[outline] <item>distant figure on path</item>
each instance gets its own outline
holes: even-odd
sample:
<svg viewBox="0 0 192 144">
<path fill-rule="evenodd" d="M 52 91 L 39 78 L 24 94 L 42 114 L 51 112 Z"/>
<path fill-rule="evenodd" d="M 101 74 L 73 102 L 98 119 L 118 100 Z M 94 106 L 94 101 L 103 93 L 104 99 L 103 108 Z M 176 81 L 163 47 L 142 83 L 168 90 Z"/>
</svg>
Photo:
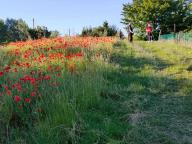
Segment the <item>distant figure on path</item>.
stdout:
<svg viewBox="0 0 192 144">
<path fill-rule="evenodd" d="M 146 33 L 148 41 L 152 41 L 153 39 L 153 34 L 152 36 L 153 28 L 150 22 L 148 22 L 146 28 Z"/>
<path fill-rule="evenodd" d="M 125 38 L 124 37 L 122 30 L 121 32 L 121 28 L 119 32 L 119 37 L 121 40 Z"/>
<path fill-rule="evenodd" d="M 159 35 L 158 38 L 159 41 L 160 39 L 161 31 L 161 27 L 159 23 L 157 23 L 157 25 L 156 29 Z"/>
<path fill-rule="evenodd" d="M 133 42 L 133 37 L 134 33 L 133 32 L 133 28 L 130 22 L 127 29 L 128 31 L 128 38 L 129 42 L 133 43 L 131 42 Z"/>
</svg>

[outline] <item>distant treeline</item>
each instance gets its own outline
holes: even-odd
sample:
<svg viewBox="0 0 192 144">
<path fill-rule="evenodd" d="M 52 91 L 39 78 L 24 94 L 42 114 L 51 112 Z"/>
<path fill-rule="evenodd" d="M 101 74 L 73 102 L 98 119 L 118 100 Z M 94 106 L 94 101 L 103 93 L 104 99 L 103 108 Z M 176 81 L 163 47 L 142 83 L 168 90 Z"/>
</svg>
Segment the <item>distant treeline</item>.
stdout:
<svg viewBox="0 0 192 144">
<path fill-rule="evenodd" d="M 24 20 L 20 19 L 6 19 L 5 21 L 0 19 L 0 44 L 11 42 L 19 41 L 23 41 L 31 39 L 38 39 L 44 37 L 48 38 L 51 37 L 55 37 L 59 36 L 59 32 L 55 30 L 56 31 L 51 31 L 46 28 L 48 27 L 42 26 L 38 26 L 34 28 L 30 28 L 26 22 Z"/>
<path fill-rule="evenodd" d="M 93 27 L 91 27 L 87 28 L 89 27 L 84 27 L 82 31 L 81 36 L 85 37 L 88 36 L 98 37 L 107 36 L 117 36 L 121 35 L 121 36 L 124 34 L 120 31 L 119 31 L 117 27 L 113 25 L 109 25 L 109 24 L 106 20 L 103 24 L 103 25 L 96 27 L 91 28 Z"/>
</svg>

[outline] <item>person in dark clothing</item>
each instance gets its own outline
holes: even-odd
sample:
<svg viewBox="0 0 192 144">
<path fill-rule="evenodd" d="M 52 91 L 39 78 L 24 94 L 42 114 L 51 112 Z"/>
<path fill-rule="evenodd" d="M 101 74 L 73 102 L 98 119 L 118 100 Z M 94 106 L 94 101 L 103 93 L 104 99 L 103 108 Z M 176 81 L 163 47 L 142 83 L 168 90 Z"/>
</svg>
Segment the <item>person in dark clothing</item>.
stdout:
<svg viewBox="0 0 192 144">
<path fill-rule="evenodd" d="M 124 39 L 124 35 L 122 31 L 121 32 L 121 28 L 119 32 L 119 37 L 120 39 Z"/>
<path fill-rule="evenodd" d="M 130 22 L 127 29 L 128 31 L 128 38 L 129 42 L 133 43 L 131 42 L 133 42 L 133 36 L 134 32 L 133 34 L 133 28 Z"/>
</svg>

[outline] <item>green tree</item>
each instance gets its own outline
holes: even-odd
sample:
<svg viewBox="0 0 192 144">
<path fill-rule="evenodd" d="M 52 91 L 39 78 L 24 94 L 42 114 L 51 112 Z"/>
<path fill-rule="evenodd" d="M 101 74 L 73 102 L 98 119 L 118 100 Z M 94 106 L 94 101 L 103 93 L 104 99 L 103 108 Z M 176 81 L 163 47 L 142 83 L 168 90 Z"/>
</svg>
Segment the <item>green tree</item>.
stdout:
<svg viewBox="0 0 192 144">
<path fill-rule="evenodd" d="M 131 22 L 136 29 L 137 29 L 139 36 L 144 37 L 145 35 L 145 31 L 146 23 L 150 21 L 151 22 L 153 23 L 154 28 L 156 28 L 159 23 L 163 34 L 168 33 L 174 32 L 174 30 L 177 32 L 192 28 L 192 10 L 190 4 L 188 0 L 133 0 L 133 3 L 124 4 L 122 14 L 123 18 L 122 19 L 122 23 L 126 25 Z M 175 29 L 174 28 L 174 24 L 176 25 L 176 29 Z"/>
<path fill-rule="evenodd" d="M 51 33 L 50 37 L 53 38 L 60 36 L 60 35 L 59 31 L 55 30 L 56 31 L 51 31 Z"/>
<path fill-rule="evenodd" d="M 7 39 L 7 31 L 6 26 L 3 20 L 0 19 L 0 44 L 3 43 L 5 43 Z"/>
<path fill-rule="evenodd" d="M 83 28 L 81 35 L 82 36 L 94 36 L 98 37 L 105 36 L 116 36 L 118 32 L 118 31 L 117 27 L 113 25 L 109 25 L 109 24 L 106 20 L 103 24 L 103 25 L 97 27 L 91 28 L 92 27 L 88 28 Z"/>
<path fill-rule="evenodd" d="M 116 36 L 118 32 L 118 30 L 116 26 L 113 25 L 109 27 L 107 31 L 107 36 Z"/>
<path fill-rule="evenodd" d="M 29 28 L 28 31 L 30 35 L 31 38 L 34 39 L 38 39 L 37 32 L 37 30 L 35 29 Z"/>
<path fill-rule="evenodd" d="M 17 41 L 26 40 L 30 38 L 30 35 L 28 31 L 29 28 L 27 24 L 21 19 L 17 20 L 13 19 L 7 19 L 5 22 L 6 27 L 7 31 L 7 40 L 10 41 Z"/>
<path fill-rule="evenodd" d="M 109 23 L 106 21 L 104 21 L 103 24 L 103 28 L 107 30 L 109 27 Z"/>
<path fill-rule="evenodd" d="M 16 20 L 17 19 L 7 19 L 4 21 L 0 19 L 0 43 L 5 43 L 13 41 L 24 41 L 32 38 L 33 39 L 38 39 L 44 37 L 48 38 L 51 37 L 55 37 L 59 36 L 59 32 L 55 30 L 56 31 L 50 31 L 44 26 L 38 26 L 34 29 L 29 28 L 27 24 L 24 20 L 20 19 Z"/>
<path fill-rule="evenodd" d="M 39 39 L 45 37 L 45 38 L 49 38 L 51 35 L 51 31 L 48 30 L 47 27 L 43 26 L 38 26 L 34 29 L 28 29 L 28 33 L 29 32 L 32 39 Z"/>
</svg>

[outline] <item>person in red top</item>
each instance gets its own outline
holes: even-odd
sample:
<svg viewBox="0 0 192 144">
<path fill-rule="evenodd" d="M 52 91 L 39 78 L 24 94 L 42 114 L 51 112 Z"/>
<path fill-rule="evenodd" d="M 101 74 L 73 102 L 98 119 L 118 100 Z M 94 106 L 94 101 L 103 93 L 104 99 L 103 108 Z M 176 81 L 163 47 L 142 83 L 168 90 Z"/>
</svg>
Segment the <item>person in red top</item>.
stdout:
<svg viewBox="0 0 192 144">
<path fill-rule="evenodd" d="M 153 34 L 152 36 L 153 28 L 150 22 L 148 22 L 146 28 L 146 33 L 148 41 L 152 41 L 153 39 Z"/>
</svg>

